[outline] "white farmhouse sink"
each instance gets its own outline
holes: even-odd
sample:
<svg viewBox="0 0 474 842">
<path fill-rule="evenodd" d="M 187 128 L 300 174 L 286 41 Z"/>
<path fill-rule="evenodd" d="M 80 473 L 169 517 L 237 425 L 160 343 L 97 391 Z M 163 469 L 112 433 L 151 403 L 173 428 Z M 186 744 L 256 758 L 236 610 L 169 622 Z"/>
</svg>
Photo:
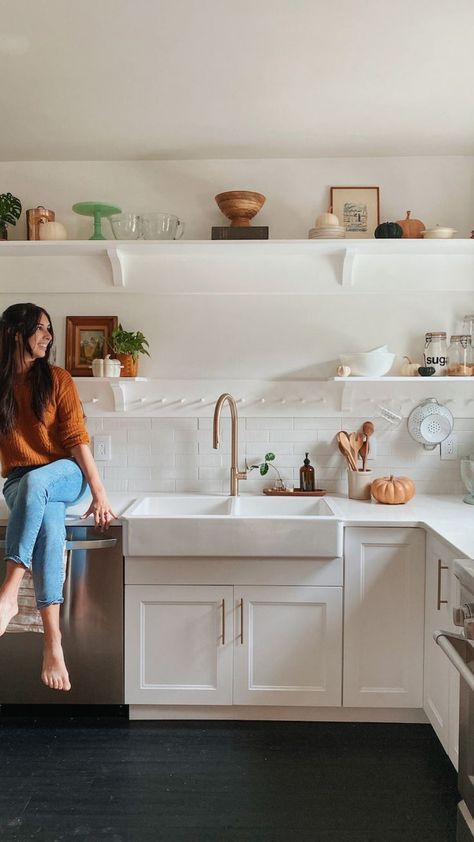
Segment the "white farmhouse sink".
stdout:
<svg viewBox="0 0 474 842">
<path fill-rule="evenodd" d="M 336 557 L 342 555 L 342 525 L 325 500 L 296 498 L 269 498 L 247 495 L 238 497 L 195 495 L 181 495 L 146 496 L 134 502 L 122 515 L 127 523 L 125 543 L 126 556 L 237 557 Z"/>
</svg>

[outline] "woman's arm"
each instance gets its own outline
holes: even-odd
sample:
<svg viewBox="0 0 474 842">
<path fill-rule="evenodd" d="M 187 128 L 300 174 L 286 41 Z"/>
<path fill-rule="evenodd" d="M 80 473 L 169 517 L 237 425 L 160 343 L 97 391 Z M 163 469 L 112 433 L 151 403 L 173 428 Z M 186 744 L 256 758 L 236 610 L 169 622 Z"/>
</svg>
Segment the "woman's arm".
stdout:
<svg viewBox="0 0 474 842">
<path fill-rule="evenodd" d="M 80 467 L 88 483 L 92 496 L 92 502 L 88 509 L 81 517 L 85 518 L 91 514 L 94 514 L 95 525 L 103 531 L 108 529 L 111 520 L 117 517 L 112 510 L 90 449 L 87 444 L 78 444 L 71 448 L 71 454 Z"/>
</svg>

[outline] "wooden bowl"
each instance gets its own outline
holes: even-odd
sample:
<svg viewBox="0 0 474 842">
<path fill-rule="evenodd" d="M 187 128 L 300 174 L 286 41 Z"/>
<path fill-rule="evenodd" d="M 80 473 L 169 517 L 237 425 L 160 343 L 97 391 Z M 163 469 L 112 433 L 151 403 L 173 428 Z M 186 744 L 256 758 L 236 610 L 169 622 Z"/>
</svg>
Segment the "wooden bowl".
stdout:
<svg viewBox="0 0 474 842">
<path fill-rule="evenodd" d="M 228 191 L 216 195 L 215 199 L 222 213 L 231 220 L 231 226 L 238 227 L 246 227 L 250 225 L 250 221 L 258 212 L 264 204 L 266 197 L 260 193 L 249 191 Z"/>
</svg>

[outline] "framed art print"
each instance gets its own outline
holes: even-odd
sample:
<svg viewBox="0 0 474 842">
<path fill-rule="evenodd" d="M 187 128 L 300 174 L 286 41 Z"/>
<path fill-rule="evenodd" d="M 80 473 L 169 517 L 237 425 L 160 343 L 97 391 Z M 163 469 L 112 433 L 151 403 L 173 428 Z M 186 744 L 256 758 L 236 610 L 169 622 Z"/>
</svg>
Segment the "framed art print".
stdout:
<svg viewBox="0 0 474 842">
<path fill-rule="evenodd" d="M 379 187 L 371 186 L 366 187 L 360 186 L 338 186 L 330 188 L 330 203 L 333 212 L 339 219 L 340 224 L 346 228 L 346 238 L 372 238 L 380 220 L 379 199 Z"/>
<path fill-rule="evenodd" d="M 66 316 L 66 341 L 65 368 L 74 376 L 92 376 L 92 361 L 97 358 L 103 359 L 108 352 L 107 340 L 118 325 L 118 316 Z"/>
</svg>

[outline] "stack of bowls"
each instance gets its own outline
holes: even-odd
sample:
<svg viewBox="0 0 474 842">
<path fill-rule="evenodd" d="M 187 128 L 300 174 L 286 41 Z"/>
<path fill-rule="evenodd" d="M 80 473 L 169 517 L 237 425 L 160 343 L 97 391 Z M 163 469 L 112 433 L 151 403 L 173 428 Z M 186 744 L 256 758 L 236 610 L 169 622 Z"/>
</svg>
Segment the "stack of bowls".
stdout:
<svg viewBox="0 0 474 842">
<path fill-rule="evenodd" d="M 316 219 L 314 227 L 309 230 L 308 238 L 313 239 L 321 238 L 324 239 L 332 239 L 345 238 L 346 234 L 345 227 L 340 225 L 338 217 L 331 213 L 325 213 L 319 215 Z"/>
<path fill-rule="evenodd" d="M 393 364 L 395 358 L 395 354 L 389 352 L 386 345 L 380 346 L 369 351 L 350 354 L 340 355 L 340 361 L 342 365 L 350 367 L 352 376 L 381 377 L 387 374 L 390 370 Z"/>
</svg>

